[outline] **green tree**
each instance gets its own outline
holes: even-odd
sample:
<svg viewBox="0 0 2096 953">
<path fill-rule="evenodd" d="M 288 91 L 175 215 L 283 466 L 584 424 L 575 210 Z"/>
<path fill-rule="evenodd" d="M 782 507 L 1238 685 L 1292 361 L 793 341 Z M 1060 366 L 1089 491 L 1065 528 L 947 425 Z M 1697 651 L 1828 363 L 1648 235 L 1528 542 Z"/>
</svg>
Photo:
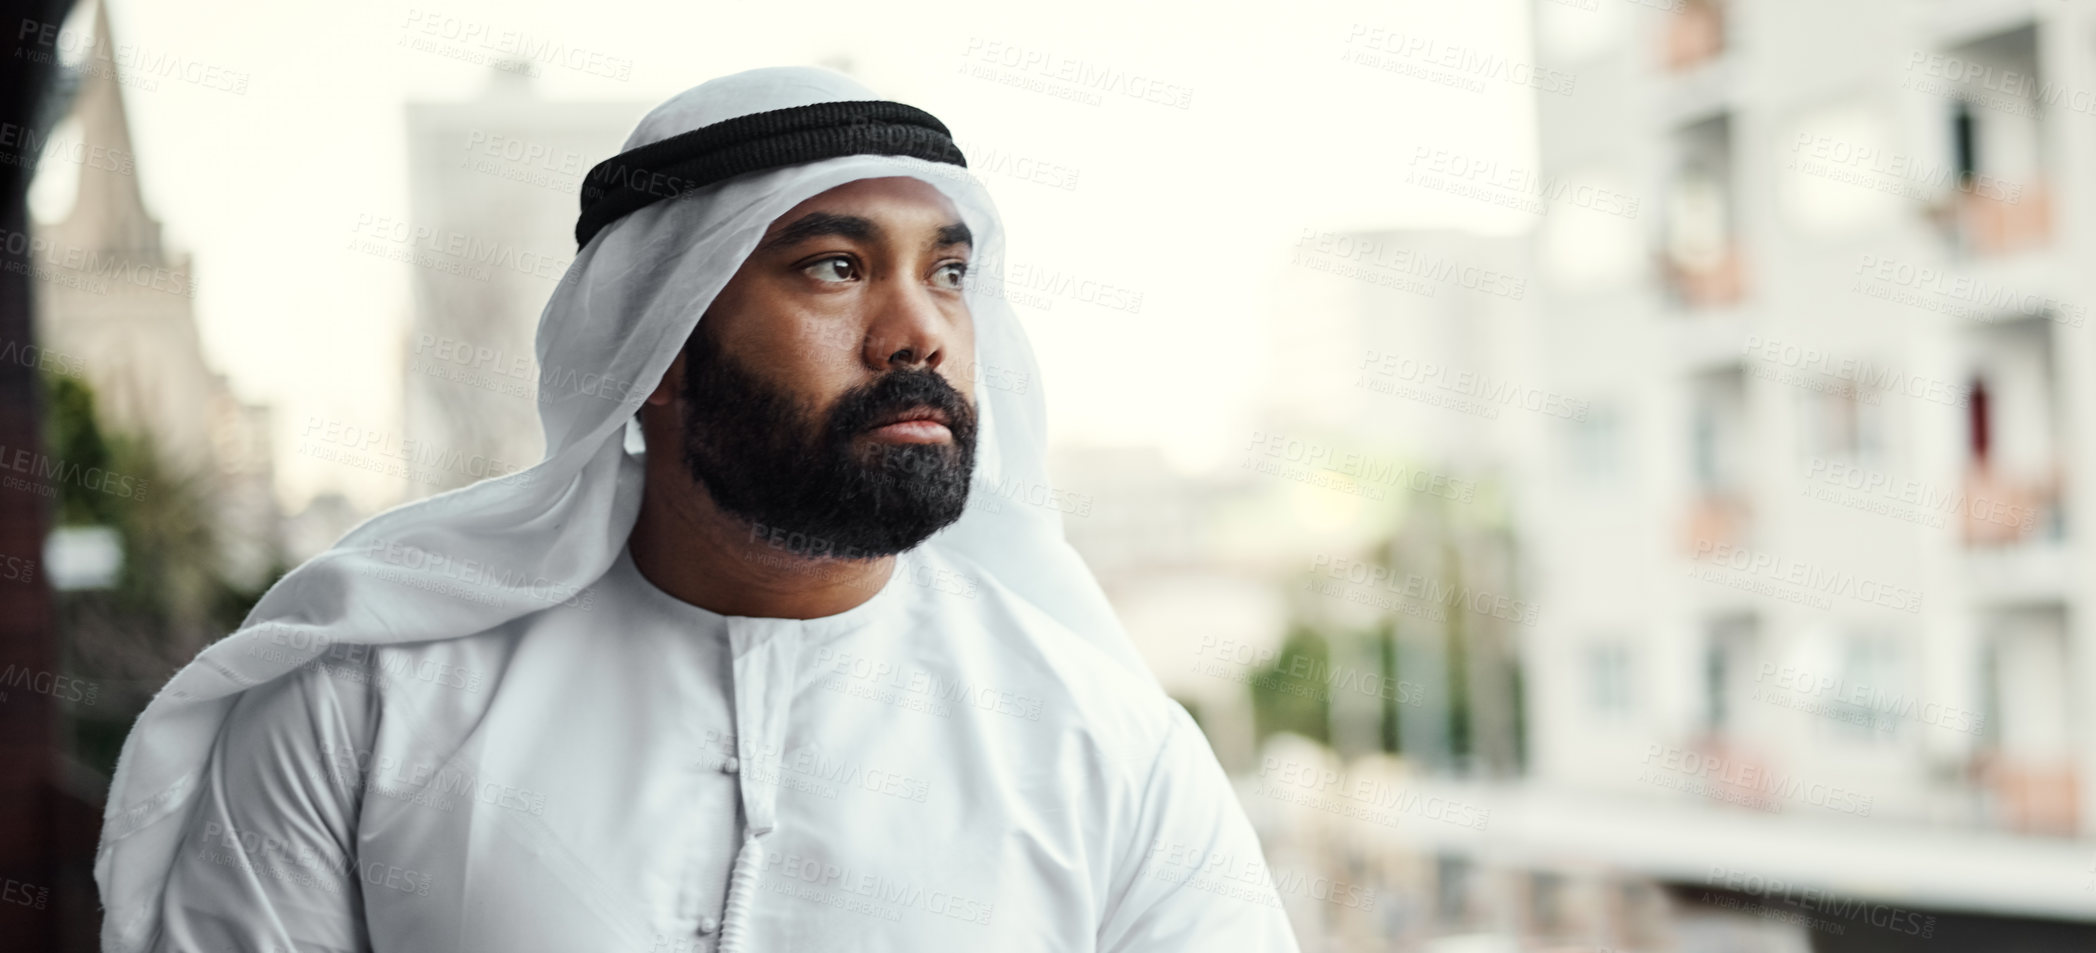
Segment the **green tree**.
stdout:
<svg viewBox="0 0 2096 953">
<path fill-rule="evenodd" d="M 100 423 L 92 387 L 76 377 L 44 373 L 46 453 L 55 461 L 57 526 L 105 526 L 117 531 L 124 563 L 112 589 L 58 592 L 58 622 L 69 673 L 98 686 L 95 705 L 72 707 L 77 757 L 89 766 L 111 773 L 124 736 L 153 693 L 203 646 L 235 628 L 262 593 L 229 583 L 222 570 L 219 543 L 213 524 L 209 482 L 167 466 L 149 435 L 110 431 Z"/>
<path fill-rule="evenodd" d="M 1328 672 L 1330 655 L 1328 638 L 1306 624 L 1298 622 L 1292 625 L 1275 660 L 1255 672 L 1250 682 L 1256 740 L 1261 741 L 1275 733 L 1291 732 L 1329 744 L 1331 737 L 1331 709 L 1325 681 L 1290 674 L 1295 667 L 1314 672 Z"/>
</svg>

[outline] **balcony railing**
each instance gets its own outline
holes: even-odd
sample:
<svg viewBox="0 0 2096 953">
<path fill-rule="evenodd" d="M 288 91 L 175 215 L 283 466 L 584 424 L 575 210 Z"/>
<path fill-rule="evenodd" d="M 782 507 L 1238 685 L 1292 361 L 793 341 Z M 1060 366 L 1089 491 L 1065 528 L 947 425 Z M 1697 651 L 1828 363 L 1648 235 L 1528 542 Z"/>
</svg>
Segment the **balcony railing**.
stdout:
<svg viewBox="0 0 2096 953">
<path fill-rule="evenodd" d="M 1931 208 L 1930 215 L 1963 252 L 1978 256 L 1998 256 L 2047 246 L 2053 239 L 2053 200 L 2046 182 L 2036 181 L 2018 190 L 1987 188 L 1953 192 L 1949 198 Z"/>
<path fill-rule="evenodd" d="M 2072 835 L 2078 830 L 2079 778 L 2071 764 L 2014 759 L 1997 753 L 1988 752 L 1975 756 L 1975 772 L 1991 808 L 1991 820 L 1997 825 L 2016 832 L 2051 835 Z"/>
<path fill-rule="evenodd" d="M 1725 35 L 1723 4 L 1714 0 L 1685 0 L 1669 22 L 1664 37 L 1664 61 L 1669 70 L 1682 71 L 1716 58 L 1724 51 Z"/>
<path fill-rule="evenodd" d="M 1744 298 L 1744 268 L 1742 256 L 1737 245 L 1728 245 L 1707 262 L 1689 262 L 1662 252 L 1661 263 L 1667 286 L 1673 298 L 1683 306 L 1693 308 L 1712 308 L 1735 304 Z"/>
<path fill-rule="evenodd" d="M 1965 545 L 1975 547 L 2011 546 L 2033 541 L 2056 540 L 2063 536 L 2063 515 L 2060 508 L 2062 477 L 2056 465 L 2037 477 L 2004 475 L 1994 468 L 1982 464 L 1969 470 L 1964 478 L 1961 538 Z"/>
<path fill-rule="evenodd" d="M 1711 551 L 1720 546 L 1741 546 L 1746 544 L 1752 508 L 1743 494 L 1707 492 L 1691 501 L 1683 520 L 1683 541 L 1685 551 L 1693 556 Z"/>
</svg>

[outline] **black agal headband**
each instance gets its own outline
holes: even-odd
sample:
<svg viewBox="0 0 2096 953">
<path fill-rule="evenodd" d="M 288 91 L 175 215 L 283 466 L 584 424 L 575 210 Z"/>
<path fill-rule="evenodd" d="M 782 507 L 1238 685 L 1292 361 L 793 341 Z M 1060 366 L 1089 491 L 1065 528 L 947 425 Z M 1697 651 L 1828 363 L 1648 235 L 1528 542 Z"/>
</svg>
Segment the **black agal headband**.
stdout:
<svg viewBox="0 0 2096 953">
<path fill-rule="evenodd" d="M 767 111 L 731 118 L 620 153 L 592 167 L 580 188 L 581 211 L 576 228 L 578 249 L 611 222 L 642 207 L 743 174 L 856 154 L 905 156 L 966 167 L 966 160 L 941 122 L 923 110 L 896 102 L 868 100 L 819 103 Z"/>
</svg>

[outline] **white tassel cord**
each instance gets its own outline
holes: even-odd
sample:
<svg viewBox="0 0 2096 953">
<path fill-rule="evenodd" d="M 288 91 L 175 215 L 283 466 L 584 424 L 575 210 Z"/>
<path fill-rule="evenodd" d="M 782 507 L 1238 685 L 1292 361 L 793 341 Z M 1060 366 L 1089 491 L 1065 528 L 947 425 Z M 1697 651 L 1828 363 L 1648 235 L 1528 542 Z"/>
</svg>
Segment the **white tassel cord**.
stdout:
<svg viewBox="0 0 2096 953">
<path fill-rule="evenodd" d="M 764 849 L 761 839 L 753 836 L 746 839 L 738 852 L 732 871 L 717 953 L 746 953 L 745 949 L 750 911 L 757 880 L 762 872 Z"/>
</svg>

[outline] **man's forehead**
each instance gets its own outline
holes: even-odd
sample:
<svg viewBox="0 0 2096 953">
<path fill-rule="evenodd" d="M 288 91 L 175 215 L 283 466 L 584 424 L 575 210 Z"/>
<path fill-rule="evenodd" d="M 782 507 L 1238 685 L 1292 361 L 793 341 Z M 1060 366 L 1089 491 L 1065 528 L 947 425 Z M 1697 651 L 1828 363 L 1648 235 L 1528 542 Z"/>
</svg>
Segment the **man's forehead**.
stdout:
<svg viewBox="0 0 2096 953">
<path fill-rule="evenodd" d="M 856 180 L 838 185 L 808 198 L 773 221 L 767 229 L 767 235 L 774 235 L 810 214 L 819 212 L 832 214 L 901 213 L 914 217 L 922 217 L 936 226 L 963 221 L 961 215 L 951 200 L 934 185 L 914 177 L 894 176 Z"/>
<path fill-rule="evenodd" d="M 902 241 L 923 240 L 928 247 L 973 245 L 974 237 L 950 199 L 933 185 L 911 177 L 890 177 L 850 181 L 804 200 L 772 222 L 759 249 L 786 248 L 820 236 L 839 236 L 859 241 L 876 241 L 889 238 Z"/>
</svg>

